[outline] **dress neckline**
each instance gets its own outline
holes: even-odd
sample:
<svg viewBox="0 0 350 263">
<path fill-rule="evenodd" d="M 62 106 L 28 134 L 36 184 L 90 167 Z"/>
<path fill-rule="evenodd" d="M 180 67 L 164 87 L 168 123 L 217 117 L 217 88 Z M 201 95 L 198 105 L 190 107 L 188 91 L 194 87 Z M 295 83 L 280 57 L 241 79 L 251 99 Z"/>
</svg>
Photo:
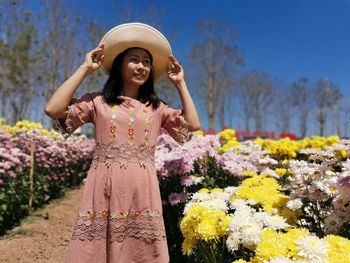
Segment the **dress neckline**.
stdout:
<svg viewBox="0 0 350 263">
<path fill-rule="evenodd" d="M 140 102 L 140 101 L 134 98 L 122 95 L 119 95 L 117 96 L 123 99 L 134 101 Z"/>
</svg>

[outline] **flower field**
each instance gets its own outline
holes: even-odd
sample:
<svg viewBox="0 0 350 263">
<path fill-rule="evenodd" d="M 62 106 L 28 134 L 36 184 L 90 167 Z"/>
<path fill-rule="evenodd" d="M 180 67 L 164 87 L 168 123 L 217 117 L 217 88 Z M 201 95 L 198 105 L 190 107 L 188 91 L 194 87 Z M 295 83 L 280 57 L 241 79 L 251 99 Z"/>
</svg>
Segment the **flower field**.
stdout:
<svg viewBox="0 0 350 263">
<path fill-rule="evenodd" d="M 226 130 L 217 135 L 205 136 L 198 135 L 183 146 L 177 145 L 166 135 L 160 136 L 157 152 L 157 167 L 161 181 L 163 198 L 167 201 L 164 207 L 165 220 L 169 232 L 174 233 L 179 229 L 179 236 L 170 235 L 170 249 L 175 262 L 272 262 L 276 263 L 295 262 L 329 262 L 333 263 L 350 262 L 350 140 L 341 140 L 336 136 L 306 138 L 300 141 L 285 139 L 275 141 L 258 139 L 254 141 L 239 142 L 235 139 L 233 130 Z M 179 254 L 180 248 L 185 257 Z M 173 222 L 177 215 L 178 222 Z"/>
<path fill-rule="evenodd" d="M 34 123 L 26 121 L 19 122 L 14 126 L 9 126 L 0 121 L 0 235 L 5 233 L 5 231 L 16 224 L 33 209 L 40 207 L 47 203 L 52 199 L 57 198 L 62 196 L 67 188 L 80 184 L 85 177 L 87 169 L 89 168 L 95 146 L 94 141 L 76 137 L 66 141 L 62 140 L 56 132 L 46 130 L 38 123 Z"/>
<path fill-rule="evenodd" d="M 160 184 L 170 257 L 173 262 L 275 262 L 328 262 L 335 263 L 350 262 L 350 140 L 340 140 L 337 136 L 308 138 L 298 141 L 283 139 L 274 141 L 259 139 L 252 141 L 238 142 L 234 135 L 234 131 L 227 129 L 216 135 L 193 134 L 193 139 L 181 146 L 166 134 L 161 134 L 158 138 L 155 162 Z M 0 232 L 2 233 L 28 214 L 31 197 L 33 209 L 61 196 L 67 188 L 81 183 L 85 176 L 93 154 L 94 142 L 83 137 L 72 137 L 65 141 L 54 132 L 44 130 L 41 125 L 28 122 L 19 122 L 13 128 L 0 122 Z"/>
</svg>

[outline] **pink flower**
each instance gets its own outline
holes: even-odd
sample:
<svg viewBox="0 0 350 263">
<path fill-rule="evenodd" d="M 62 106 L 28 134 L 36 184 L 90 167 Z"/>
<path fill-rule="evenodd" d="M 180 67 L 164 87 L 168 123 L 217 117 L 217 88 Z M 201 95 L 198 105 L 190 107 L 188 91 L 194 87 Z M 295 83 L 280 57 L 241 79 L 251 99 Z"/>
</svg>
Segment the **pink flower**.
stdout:
<svg viewBox="0 0 350 263">
<path fill-rule="evenodd" d="M 168 202 L 173 206 L 179 204 L 181 202 L 186 200 L 186 194 L 184 193 L 171 193 L 168 198 Z"/>
<path fill-rule="evenodd" d="M 191 177 L 189 176 L 183 176 L 181 179 L 181 184 L 185 186 L 189 186 L 193 184 L 193 181 Z"/>
</svg>

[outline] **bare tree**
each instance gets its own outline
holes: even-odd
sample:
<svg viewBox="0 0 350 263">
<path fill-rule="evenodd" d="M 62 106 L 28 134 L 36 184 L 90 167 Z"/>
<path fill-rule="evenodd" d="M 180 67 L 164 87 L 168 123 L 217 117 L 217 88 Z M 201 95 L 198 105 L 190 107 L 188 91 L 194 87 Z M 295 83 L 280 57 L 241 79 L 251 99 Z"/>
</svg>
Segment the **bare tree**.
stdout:
<svg viewBox="0 0 350 263">
<path fill-rule="evenodd" d="M 311 86 L 310 86 L 308 78 L 304 77 L 301 77 L 294 82 L 293 82 L 289 89 L 290 89 L 290 101 L 292 104 L 296 109 L 298 113 L 299 123 L 299 128 L 301 137 L 305 137 L 308 129 L 308 119 L 311 108 Z"/>
<path fill-rule="evenodd" d="M 217 112 L 221 129 L 224 129 L 227 125 L 231 126 L 234 116 L 237 117 L 237 112 L 234 112 L 234 107 L 236 97 L 238 90 L 236 77 L 233 72 L 229 72 L 225 69 L 223 69 L 223 75 L 225 76 L 222 80 L 222 85 L 223 89 L 219 90 L 219 111 Z"/>
<path fill-rule="evenodd" d="M 324 135 L 325 124 L 327 120 L 329 114 L 334 108 L 342 97 L 342 93 L 336 85 L 329 80 L 325 78 L 321 78 L 317 83 L 315 87 L 315 100 L 317 108 L 316 111 L 317 116 L 317 120 L 319 124 L 319 130 L 320 136 Z"/>
<path fill-rule="evenodd" d="M 343 99 L 341 105 L 340 109 L 342 113 L 343 118 L 343 122 L 344 126 L 343 125 L 344 130 L 343 137 L 348 138 L 349 138 L 349 134 L 348 133 L 350 126 L 350 100 L 348 97 L 347 99 Z"/>
<path fill-rule="evenodd" d="M 273 112 L 275 116 L 276 120 L 276 126 L 280 133 L 290 133 L 291 131 L 292 110 L 292 101 L 290 100 L 291 94 L 290 95 L 290 90 L 282 90 L 282 89 L 277 91 L 275 103 L 273 104 L 274 108 Z"/>
<path fill-rule="evenodd" d="M 264 128 L 264 117 L 268 111 L 275 94 L 276 88 L 276 82 L 271 76 L 266 73 L 257 70 L 253 70 L 243 75 L 240 80 L 240 85 L 241 87 L 240 92 L 241 102 L 244 110 L 248 111 L 244 113 L 246 128 L 247 128 L 250 118 L 254 119 L 255 125 L 255 129 L 258 131 L 262 131 Z"/>
<path fill-rule="evenodd" d="M 0 13 L 9 15 L 5 18 L 1 17 L 1 29 L 2 33 L 0 43 L 0 56 L 1 60 L 0 64 L 1 86 L 0 94 L 2 103 L 1 108 L 2 114 L 8 118 L 11 125 L 17 121 L 28 117 L 31 100 L 36 94 L 34 84 L 35 86 L 36 75 L 37 71 L 36 64 L 38 57 L 38 52 L 34 46 L 37 42 L 36 30 L 33 24 L 32 15 L 27 9 L 23 1 L 15 1 L 17 2 L 5 3 L 1 5 Z"/>
<path fill-rule="evenodd" d="M 197 36 L 200 38 L 199 42 L 195 43 L 192 47 L 189 53 L 189 57 L 193 65 L 193 68 L 197 74 L 197 78 L 196 89 L 199 99 L 204 99 L 209 123 L 209 129 L 214 129 L 216 115 L 219 111 L 220 96 L 225 94 L 225 90 L 229 89 L 231 83 L 227 80 L 228 74 L 234 76 L 237 67 L 243 63 L 243 59 L 238 47 L 233 44 L 238 39 L 232 26 L 222 23 L 217 20 L 206 20 L 198 23 L 199 32 Z"/>
</svg>

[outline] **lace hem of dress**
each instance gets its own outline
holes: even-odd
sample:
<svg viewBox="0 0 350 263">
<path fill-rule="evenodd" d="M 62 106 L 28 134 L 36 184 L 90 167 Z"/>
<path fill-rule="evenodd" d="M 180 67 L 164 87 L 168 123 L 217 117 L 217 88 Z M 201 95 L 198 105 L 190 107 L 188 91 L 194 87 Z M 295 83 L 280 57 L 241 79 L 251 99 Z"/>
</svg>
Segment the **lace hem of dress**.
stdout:
<svg viewBox="0 0 350 263">
<path fill-rule="evenodd" d="M 91 215 L 85 215 L 81 212 L 76 221 L 73 232 L 72 237 L 73 240 L 89 241 L 107 239 L 111 242 L 122 242 L 127 237 L 142 239 L 149 241 L 166 239 L 164 223 L 161 214 L 157 211 L 146 211 L 140 212 L 136 211 L 132 212 L 108 213 L 108 211 L 102 211 L 101 213 L 97 213 L 92 216 Z"/>
<path fill-rule="evenodd" d="M 68 107 L 67 117 L 66 115 L 65 123 L 66 129 L 62 126 L 59 120 L 57 119 L 52 120 L 52 126 L 54 130 L 60 134 L 65 138 L 69 137 L 70 135 L 73 131 L 73 126 L 72 122 L 74 115 L 73 107 L 70 104 Z"/>
<path fill-rule="evenodd" d="M 118 144 L 114 141 L 108 144 L 97 144 L 96 146 L 92 164 L 92 166 L 96 168 L 99 162 L 103 162 L 109 168 L 113 162 L 118 162 L 121 166 L 126 168 L 128 163 L 139 163 L 141 167 L 145 167 L 145 162 L 154 163 L 155 146 L 149 146 L 144 144 L 140 145 Z"/>
</svg>

